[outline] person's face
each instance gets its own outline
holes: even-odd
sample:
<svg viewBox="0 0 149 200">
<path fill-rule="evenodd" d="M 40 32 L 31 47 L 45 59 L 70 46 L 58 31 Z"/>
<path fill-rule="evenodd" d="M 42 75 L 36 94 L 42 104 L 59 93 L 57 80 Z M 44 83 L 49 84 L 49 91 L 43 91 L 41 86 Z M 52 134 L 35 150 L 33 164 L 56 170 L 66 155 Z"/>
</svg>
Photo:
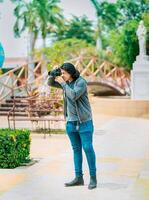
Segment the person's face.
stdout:
<svg viewBox="0 0 149 200">
<path fill-rule="evenodd" d="M 70 74 L 66 71 L 62 69 L 61 70 L 61 76 L 64 80 L 65 81 L 72 81 L 73 80 Z"/>
</svg>

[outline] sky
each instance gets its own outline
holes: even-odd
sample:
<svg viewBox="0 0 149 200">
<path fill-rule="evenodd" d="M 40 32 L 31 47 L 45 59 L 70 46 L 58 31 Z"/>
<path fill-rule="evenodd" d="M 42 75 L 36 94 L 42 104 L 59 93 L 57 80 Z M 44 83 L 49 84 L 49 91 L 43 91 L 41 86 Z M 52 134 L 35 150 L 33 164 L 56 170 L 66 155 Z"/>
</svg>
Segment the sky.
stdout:
<svg viewBox="0 0 149 200">
<path fill-rule="evenodd" d="M 13 15 L 13 4 L 9 1 L 11 0 L 5 0 L 4 3 L 0 4 L 0 41 L 2 44 L 4 48 L 6 58 L 7 57 L 23 57 L 27 55 L 27 38 L 25 34 L 22 34 L 21 38 L 18 39 L 14 38 L 13 30 L 13 26 L 15 21 L 15 17 Z M 95 10 L 93 6 L 90 1 L 91 0 L 61 0 L 60 6 L 63 10 L 64 16 L 69 19 L 73 15 L 75 15 L 80 16 L 85 15 L 91 20 L 95 21 L 96 19 L 96 15 Z M 116 0 L 108 0 L 112 2 Z"/>
<path fill-rule="evenodd" d="M 72 13 L 76 15 L 81 16 L 82 14 L 86 14 L 89 18 L 89 19 L 94 20 L 96 20 L 96 17 L 95 10 L 90 0 L 61 0 L 61 7 L 64 8 L 64 13 L 67 18 L 69 18 L 71 16 L 71 12 Z M 115 0 L 109 0 L 107 1 L 113 3 L 117 1 Z"/>
<path fill-rule="evenodd" d="M 27 47 L 26 42 L 25 35 L 22 35 L 22 37 L 18 39 L 15 38 L 13 32 L 13 26 L 15 22 L 15 18 L 13 15 L 13 6 L 10 0 L 5 0 L 5 2 L 1 4 L 0 5 L 0 26 L 0 41 L 2 44 L 5 52 L 5 56 L 8 57 L 22 57 L 26 56 L 27 52 Z"/>
<path fill-rule="evenodd" d="M 73 15 L 82 16 L 83 14 L 87 15 L 89 19 L 94 20 L 96 20 L 96 15 L 95 10 L 90 0 L 61 0 L 60 6 L 61 4 L 61 6 L 64 10 L 64 14 L 66 18 L 70 18 L 72 15 L 73 13 Z"/>
</svg>

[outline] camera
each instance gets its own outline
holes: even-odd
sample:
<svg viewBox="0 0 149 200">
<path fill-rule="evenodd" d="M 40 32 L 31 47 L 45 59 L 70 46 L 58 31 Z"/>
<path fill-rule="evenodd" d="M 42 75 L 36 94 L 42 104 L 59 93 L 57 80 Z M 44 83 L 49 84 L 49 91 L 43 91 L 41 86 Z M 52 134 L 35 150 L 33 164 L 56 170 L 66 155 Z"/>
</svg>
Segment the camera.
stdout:
<svg viewBox="0 0 149 200">
<path fill-rule="evenodd" d="M 55 77 L 57 76 L 61 76 L 61 72 L 60 68 L 56 68 L 58 69 L 55 69 L 51 71 L 48 72 L 48 75 Z"/>
</svg>

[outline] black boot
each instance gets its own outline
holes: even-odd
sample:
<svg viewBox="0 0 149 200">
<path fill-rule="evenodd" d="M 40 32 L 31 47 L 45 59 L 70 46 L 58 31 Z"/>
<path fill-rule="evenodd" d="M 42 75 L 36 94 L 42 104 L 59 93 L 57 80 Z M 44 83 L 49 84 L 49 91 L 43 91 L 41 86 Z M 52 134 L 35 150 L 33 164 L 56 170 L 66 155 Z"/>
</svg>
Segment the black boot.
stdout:
<svg viewBox="0 0 149 200">
<path fill-rule="evenodd" d="M 75 177 L 75 179 L 70 182 L 66 183 L 65 182 L 65 187 L 76 186 L 84 185 L 84 183 L 83 176 L 79 177 Z"/>
<path fill-rule="evenodd" d="M 96 176 L 91 176 L 90 178 L 90 182 L 88 186 L 88 190 L 89 188 L 90 190 L 96 188 L 97 186 L 97 181 Z"/>
</svg>

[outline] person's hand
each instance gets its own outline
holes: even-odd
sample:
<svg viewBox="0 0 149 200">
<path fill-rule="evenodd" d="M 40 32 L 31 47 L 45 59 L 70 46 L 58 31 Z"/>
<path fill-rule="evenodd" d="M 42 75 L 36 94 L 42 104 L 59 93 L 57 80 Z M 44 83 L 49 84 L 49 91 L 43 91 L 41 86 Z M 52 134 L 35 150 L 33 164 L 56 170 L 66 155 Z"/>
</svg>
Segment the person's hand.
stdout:
<svg viewBox="0 0 149 200">
<path fill-rule="evenodd" d="M 65 82 L 63 78 L 61 76 L 57 76 L 55 79 L 55 81 L 59 83 L 60 84 Z"/>
</svg>

